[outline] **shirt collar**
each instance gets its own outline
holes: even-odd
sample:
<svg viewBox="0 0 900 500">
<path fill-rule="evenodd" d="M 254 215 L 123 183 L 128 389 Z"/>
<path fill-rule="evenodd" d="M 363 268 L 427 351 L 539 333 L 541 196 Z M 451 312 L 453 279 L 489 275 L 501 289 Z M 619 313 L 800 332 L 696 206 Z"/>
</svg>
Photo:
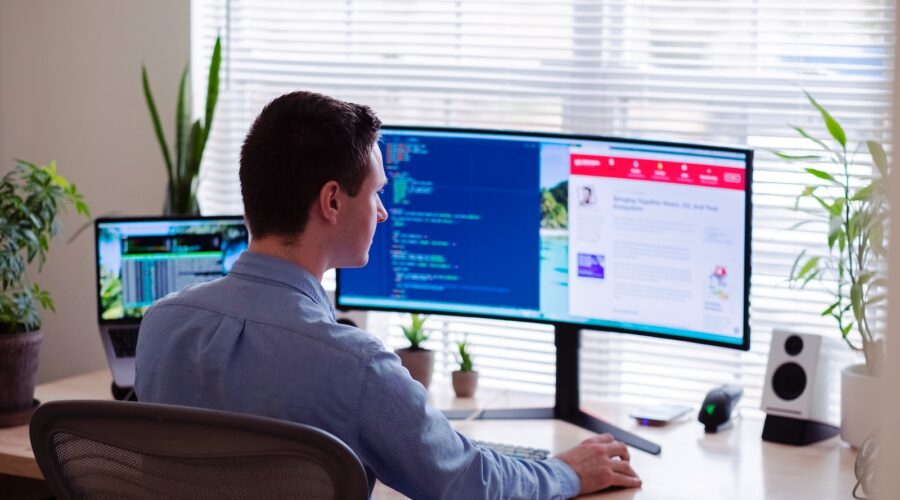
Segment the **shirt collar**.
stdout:
<svg viewBox="0 0 900 500">
<path fill-rule="evenodd" d="M 280 258 L 247 250 L 242 253 L 232 267 L 229 274 L 242 275 L 254 278 L 282 284 L 295 289 L 308 296 L 315 302 L 329 310 L 333 316 L 333 307 L 321 283 L 308 271 L 296 264 Z"/>
</svg>

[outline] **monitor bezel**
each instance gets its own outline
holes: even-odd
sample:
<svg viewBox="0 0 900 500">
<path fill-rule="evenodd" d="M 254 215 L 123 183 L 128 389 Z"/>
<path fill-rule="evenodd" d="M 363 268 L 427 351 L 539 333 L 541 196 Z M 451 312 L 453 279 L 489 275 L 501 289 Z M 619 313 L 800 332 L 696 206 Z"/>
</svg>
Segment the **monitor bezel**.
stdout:
<svg viewBox="0 0 900 500">
<path fill-rule="evenodd" d="M 111 216 L 99 217 L 94 220 L 94 238 L 95 294 L 97 318 L 100 325 L 132 325 L 140 323 L 141 318 L 102 319 L 101 287 L 100 282 L 99 227 L 101 223 L 158 222 L 205 221 L 214 220 L 240 221 L 246 226 L 243 215 L 210 215 L 206 216 L 196 215 L 177 215 L 167 216 L 129 216 L 117 217 Z"/>
<path fill-rule="evenodd" d="M 732 343 L 707 339 L 682 337 L 661 333 L 611 326 L 607 327 L 576 321 L 563 321 L 539 318 L 486 314 L 417 308 L 341 305 L 341 268 L 336 271 L 335 307 L 341 310 L 352 310 L 430 314 L 546 324 L 557 326 L 576 326 L 583 330 L 605 331 L 689 342 L 746 351 L 750 349 L 750 283 L 751 271 L 752 209 L 753 149 L 702 143 L 694 143 L 594 135 L 528 131 L 400 125 L 388 125 L 381 128 L 384 132 L 397 131 L 451 133 L 509 136 L 600 141 L 645 145 L 704 149 L 715 151 L 743 154 L 746 162 L 745 186 L 745 246 L 743 323 L 744 333 L 740 343 Z"/>
</svg>

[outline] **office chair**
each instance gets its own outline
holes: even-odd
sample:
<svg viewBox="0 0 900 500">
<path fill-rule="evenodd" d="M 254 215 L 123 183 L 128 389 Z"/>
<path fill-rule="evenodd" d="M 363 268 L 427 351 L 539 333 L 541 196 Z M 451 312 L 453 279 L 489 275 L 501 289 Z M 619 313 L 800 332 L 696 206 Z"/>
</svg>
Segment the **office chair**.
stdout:
<svg viewBox="0 0 900 500">
<path fill-rule="evenodd" d="M 366 499 L 369 493 L 365 470 L 352 450 L 331 434 L 309 426 L 269 418 L 178 406 L 131 402 L 103 401 L 58 401 L 41 405 L 33 415 L 30 426 L 30 439 L 37 462 L 55 496 L 60 499 L 133 498 L 137 499 L 176 498 L 206 499 L 243 498 Z"/>
</svg>

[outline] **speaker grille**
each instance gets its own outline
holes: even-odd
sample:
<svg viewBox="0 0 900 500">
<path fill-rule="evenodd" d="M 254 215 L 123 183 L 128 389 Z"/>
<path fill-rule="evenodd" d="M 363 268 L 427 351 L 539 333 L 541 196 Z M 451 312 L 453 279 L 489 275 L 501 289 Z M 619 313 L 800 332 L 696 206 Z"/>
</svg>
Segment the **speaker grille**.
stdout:
<svg viewBox="0 0 900 500">
<path fill-rule="evenodd" d="M 785 363 L 776 370 L 772 379 L 772 387 L 777 396 L 784 400 L 789 401 L 798 398 L 805 390 L 807 383 L 807 378 L 804 370 L 798 363 Z"/>
<path fill-rule="evenodd" d="M 803 341 L 801 337 L 796 335 L 790 335 L 785 342 L 785 350 L 789 355 L 794 356 L 798 355 L 802 351 L 803 347 Z"/>
</svg>

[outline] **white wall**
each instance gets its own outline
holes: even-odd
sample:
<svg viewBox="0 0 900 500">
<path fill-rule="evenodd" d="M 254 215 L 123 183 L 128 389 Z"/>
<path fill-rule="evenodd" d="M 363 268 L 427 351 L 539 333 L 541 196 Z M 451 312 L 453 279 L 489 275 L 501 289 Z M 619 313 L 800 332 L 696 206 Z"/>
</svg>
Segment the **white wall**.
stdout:
<svg viewBox="0 0 900 500">
<path fill-rule="evenodd" d="M 172 130 L 178 77 L 190 54 L 190 0 L 0 0 L 0 174 L 14 167 L 13 157 L 44 163 L 56 159 L 61 172 L 78 185 L 95 216 L 113 212 L 132 215 L 160 213 L 163 201 L 165 170 L 141 92 L 140 69 L 143 60 L 147 65 L 164 126 Z M 70 213 L 63 217 L 64 234 L 51 243 L 48 262 L 36 281 L 52 292 L 57 312 L 44 314 L 44 340 L 38 377 L 41 382 L 106 367 L 97 329 L 92 234 L 90 227 L 68 246 L 65 241 L 85 220 Z"/>
<path fill-rule="evenodd" d="M 893 122 L 892 169 L 889 182 L 890 197 L 892 201 L 891 214 L 891 240 L 889 262 L 889 299 L 888 318 L 886 382 L 883 386 L 885 394 L 882 399 L 885 409 L 881 430 L 882 436 L 881 462 L 878 470 L 882 495 L 878 498 L 895 498 L 900 496 L 900 475 L 896 471 L 900 470 L 900 401 L 897 388 L 900 383 L 900 248 L 897 243 L 897 238 L 900 233 L 900 173 L 898 169 L 898 145 L 900 145 L 900 126 L 895 122 L 900 106 L 900 86 L 896 75 L 900 68 L 900 62 L 896 57 L 900 52 L 900 38 L 895 36 L 894 49 L 895 53 L 894 102 Z M 897 9 L 895 26 L 900 26 L 900 10 Z"/>
</svg>

